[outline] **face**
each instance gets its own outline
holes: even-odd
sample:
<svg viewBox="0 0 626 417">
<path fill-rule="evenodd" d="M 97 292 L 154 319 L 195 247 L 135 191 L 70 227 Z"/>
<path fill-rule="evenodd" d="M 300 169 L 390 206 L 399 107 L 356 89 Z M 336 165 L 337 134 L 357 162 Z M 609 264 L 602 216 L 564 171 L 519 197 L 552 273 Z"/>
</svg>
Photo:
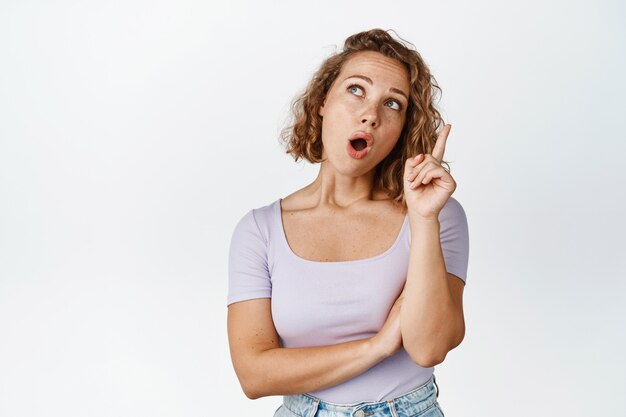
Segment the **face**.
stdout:
<svg viewBox="0 0 626 417">
<path fill-rule="evenodd" d="M 323 117 L 322 126 L 323 158 L 329 158 L 325 163 L 330 163 L 338 170 L 357 175 L 365 173 L 372 169 L 389 154 L 397 142 L 404 126 L 410 86 L 408 73 L 400 62 L 373 51 L 363 51 L 355 54 L 345 62 L 340 73 L 328 93 L 319 113 Z M 351 145 L 351 138 L 355 136 L 365 136 L 370 135 L 371 140 L 366 149 L 355 153 L 353 148 L 357 150 L 363 146 L 365 141 L 352 141 L 355 146 Z"/>
</svg>

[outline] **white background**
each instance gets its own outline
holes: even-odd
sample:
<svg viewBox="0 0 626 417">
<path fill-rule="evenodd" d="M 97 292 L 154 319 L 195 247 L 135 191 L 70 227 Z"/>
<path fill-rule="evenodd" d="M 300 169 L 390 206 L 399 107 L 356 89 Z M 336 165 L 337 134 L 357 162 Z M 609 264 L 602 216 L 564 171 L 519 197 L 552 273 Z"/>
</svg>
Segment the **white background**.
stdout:
<svg viewBox="0 0 626 417">
<path fill-rule="evenodd" d="M 281 2 L 123 1 L 1 1 L 0 5 L 0 416 L 270 416 L 281 401 L 278 396 L 252 401 L 243 395 L 231 365 L 226 336 L 227 249 L 235 223 L 250 209 L 263 206 L 311 182 L 318 167 L 295 162 L 279 147 L 278 136 L 287 119 L 289 104 L 320 64 L 353 33 L 377 27 L 394 30 L 417 47 L 444 91 L 439 106 L 451 129 L 446 156 L 458 185 L 454 196 L 465 207 L 470 229 L 470 261 L 465 295 L 466 339 L 435 369 L 446 416 L 552 416 L 625 415 L 626 325 L 624 156 L 625 38 L 625 6 L 620 1 L 502 2 L 405 2 L 353 1 Z"/>
</svg>

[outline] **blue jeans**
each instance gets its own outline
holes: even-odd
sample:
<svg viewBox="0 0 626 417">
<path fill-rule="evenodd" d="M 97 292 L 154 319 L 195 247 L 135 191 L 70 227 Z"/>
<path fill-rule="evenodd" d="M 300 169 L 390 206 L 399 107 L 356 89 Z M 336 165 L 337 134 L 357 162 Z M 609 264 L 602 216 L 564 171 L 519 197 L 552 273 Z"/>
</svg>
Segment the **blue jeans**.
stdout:
<svg viewBox="0 0 626 417">
<path fill-rule="evenodd" d="M 337 404 L 326 402 L 307 394 L 292 395 L 283 397 L 283 403 L 276 411 L 273 417 L 419 417 L 443 417 L 444 415 L 437 401 L 439 390 L 434 375 L 423 385 L 408 393 L 390 400 L 377 402 L 364 402 L 353 404 Z"/>
</svg>

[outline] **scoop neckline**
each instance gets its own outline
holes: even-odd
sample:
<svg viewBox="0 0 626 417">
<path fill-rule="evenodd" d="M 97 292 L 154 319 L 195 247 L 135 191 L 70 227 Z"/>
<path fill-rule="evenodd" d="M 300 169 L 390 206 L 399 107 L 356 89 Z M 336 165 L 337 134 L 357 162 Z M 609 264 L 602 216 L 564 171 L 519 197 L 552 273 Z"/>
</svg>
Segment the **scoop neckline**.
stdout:
<svg viewBox="0 0 626 417">
<path fill-rule="evenodd" d="M 279 198 L 275 203 L 276 207 L 275 212 L 277 216 L 279 230 L 280 230 L 281 239 L 286 250 L 291 256 L 303 262 L 314 264 L 327 264 L 332 265 L 351 264 L 364 263 L 374 261 L 384 257 L 390 254 L 397 247 L 400 242 L 408 223 L 408 212 L 404 218 L 403 223 L 397 236 L 392 245 L 385 251 L 377 255 L 371 257 L 360 259 L 344 261 L 315 261 L 303 258 L 295 253 L 290 246 L 287 239 L 282 219 L 282 211 L 281 204 L 282 198 Z"/>
</svg>

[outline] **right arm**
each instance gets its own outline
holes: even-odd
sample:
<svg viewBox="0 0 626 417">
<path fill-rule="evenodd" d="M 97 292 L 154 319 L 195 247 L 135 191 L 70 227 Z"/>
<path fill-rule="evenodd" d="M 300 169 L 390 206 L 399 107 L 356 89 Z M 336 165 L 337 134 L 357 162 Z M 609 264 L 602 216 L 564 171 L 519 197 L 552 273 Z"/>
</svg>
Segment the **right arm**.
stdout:
<svg viewBox="0 0 626 417">
<path fill-rule="evenodd" d="M 231 357 L 235 371 L 246 396 L 253 399 L 271 395 L 285 395 L 298 394 L 322 389 L 339 384 L 364 372 L 382 360 L 398 351 L 402 345 L 400 330 L 399 313 L 402 295 L 393 306 L 383 327 L 374 337 L 327 346 L 296 348 L 281 348 L 271 315 L 271 298 L 252 299 L 231 304 L 228 308 L 228 334 Z"/>
<path fill-rule="evenodd" d="M 374 337 L 328 346 L 297 348 L 281 348 L 271 313 L 271 287 L 267 251 L 268 241 L 256 220 L 252 209 L 238 223 L 233 233 L 229 255 L 229 281 L 228 334 L 231 357 L 235 371 L 246 396 L 253 399 L 265 396 L 298 394 L 322 389 L 339 384 L 360 374 L 400 349 L 402 344 L 400 329 L 399 312 L 400 303 L 396 301 L 382 329 Z"/>
</svg>

